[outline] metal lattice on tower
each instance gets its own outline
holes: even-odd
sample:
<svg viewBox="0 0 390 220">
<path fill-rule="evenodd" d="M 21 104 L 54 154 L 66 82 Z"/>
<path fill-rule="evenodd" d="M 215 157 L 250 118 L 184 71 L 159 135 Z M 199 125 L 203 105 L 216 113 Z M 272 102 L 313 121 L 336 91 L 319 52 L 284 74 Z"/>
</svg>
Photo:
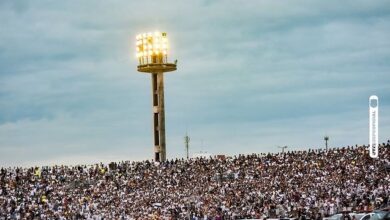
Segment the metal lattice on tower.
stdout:
<svg viewBox="0 0 390 220">
<path fill-rule="evenodd" d="M 186 154 L 186 158 L 189 159 L 189 146 L 190 138 L 186 132 L 186 136 L 184 138 L 185 142 Z"/>
</svg>

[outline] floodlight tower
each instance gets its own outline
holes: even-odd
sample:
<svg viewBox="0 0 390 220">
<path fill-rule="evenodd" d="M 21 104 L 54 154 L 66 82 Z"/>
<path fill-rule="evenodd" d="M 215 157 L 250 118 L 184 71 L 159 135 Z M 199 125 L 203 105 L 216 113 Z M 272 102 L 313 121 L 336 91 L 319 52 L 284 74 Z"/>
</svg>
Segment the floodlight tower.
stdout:
<svg viewBox="0 0 390 220">
<path fill-rule="evenodd" d="M 166 161 L 166 149 L 165 126 L 164 94 L 164 72 L 176 71 L 176 60 L 175 63 L 168 63 L 168 41 L 166 33 L 156 32 L 152 33 L 144 33 L 136 36 L 138 66 L 137 71 L 145 73 L 151 73 L 152 91 L 152 101 L 153 123 L 154 161 Z"/>
</svg>

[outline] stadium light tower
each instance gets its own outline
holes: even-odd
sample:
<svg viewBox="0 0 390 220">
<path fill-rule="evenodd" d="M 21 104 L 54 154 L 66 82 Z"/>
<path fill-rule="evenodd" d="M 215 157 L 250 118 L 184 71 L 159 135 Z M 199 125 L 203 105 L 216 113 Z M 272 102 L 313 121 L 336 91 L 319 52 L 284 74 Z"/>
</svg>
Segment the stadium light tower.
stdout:
<svg viewBox="0 0 390 220">
<path fill-rule="evenodd" d="M 168 41 L 166 33 L 157 32 L 151 33 L 150 32 L 137 35 L 136 40 L 137 58 L 139 63 L 137 69 L 139 72 L 151 74 L 152 88 L 152 105 L 153 119 L 154 153 L 154 157 L 155 161 L 166 161 L 166 149 L 165 126 L 164 94 L 164 72 L 168 72 L 175 71 L 177 62 L 173 63 L 168 63 Z"/>
</svg>

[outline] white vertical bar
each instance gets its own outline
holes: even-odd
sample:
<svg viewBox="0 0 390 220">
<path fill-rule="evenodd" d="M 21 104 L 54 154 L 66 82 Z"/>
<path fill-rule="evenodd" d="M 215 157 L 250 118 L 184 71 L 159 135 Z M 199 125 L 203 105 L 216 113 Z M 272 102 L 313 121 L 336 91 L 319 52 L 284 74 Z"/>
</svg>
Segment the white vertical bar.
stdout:
<svg viewBox="0 0 390 220">
<path fill-rule="evenodd" d="M 379 101 L 377 96 L 373 95 L 369 97 L 369 147 L 369 153 L 371 158 L 377 158 L 378 156 L 379 149 L 378 148 L 378 113 Z"/>
</svg>

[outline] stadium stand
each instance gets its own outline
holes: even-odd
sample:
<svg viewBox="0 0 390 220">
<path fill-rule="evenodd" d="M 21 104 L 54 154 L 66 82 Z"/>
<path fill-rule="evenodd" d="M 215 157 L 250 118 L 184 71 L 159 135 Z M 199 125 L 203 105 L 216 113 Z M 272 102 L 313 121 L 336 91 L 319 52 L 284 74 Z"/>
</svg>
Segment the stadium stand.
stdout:
<svg viewBox="0 0 390 220">
<path fill-rule="evenodd" d="M 180 159 L 159 163 L 148 161 L 111 163 L 107 165 L 101 164 L 86 166 L 61 166 L 22 168 L 0 168 L 0 219 L 217 219 L 245 219 L 284 218 L 319 219 L 345 210 L 356 211 L 369 211 L 385 207 L 390 205 L 390 175 L 387 170 L 390 158 L 390 144 L 381 144 L 378 160 L 369 157 L 367 147 L 359 146 L 321 150 L 294 151 L 282 153 L 242 155 L 230 157 L 199 158 L 186 160 Z"/>
</svg>

